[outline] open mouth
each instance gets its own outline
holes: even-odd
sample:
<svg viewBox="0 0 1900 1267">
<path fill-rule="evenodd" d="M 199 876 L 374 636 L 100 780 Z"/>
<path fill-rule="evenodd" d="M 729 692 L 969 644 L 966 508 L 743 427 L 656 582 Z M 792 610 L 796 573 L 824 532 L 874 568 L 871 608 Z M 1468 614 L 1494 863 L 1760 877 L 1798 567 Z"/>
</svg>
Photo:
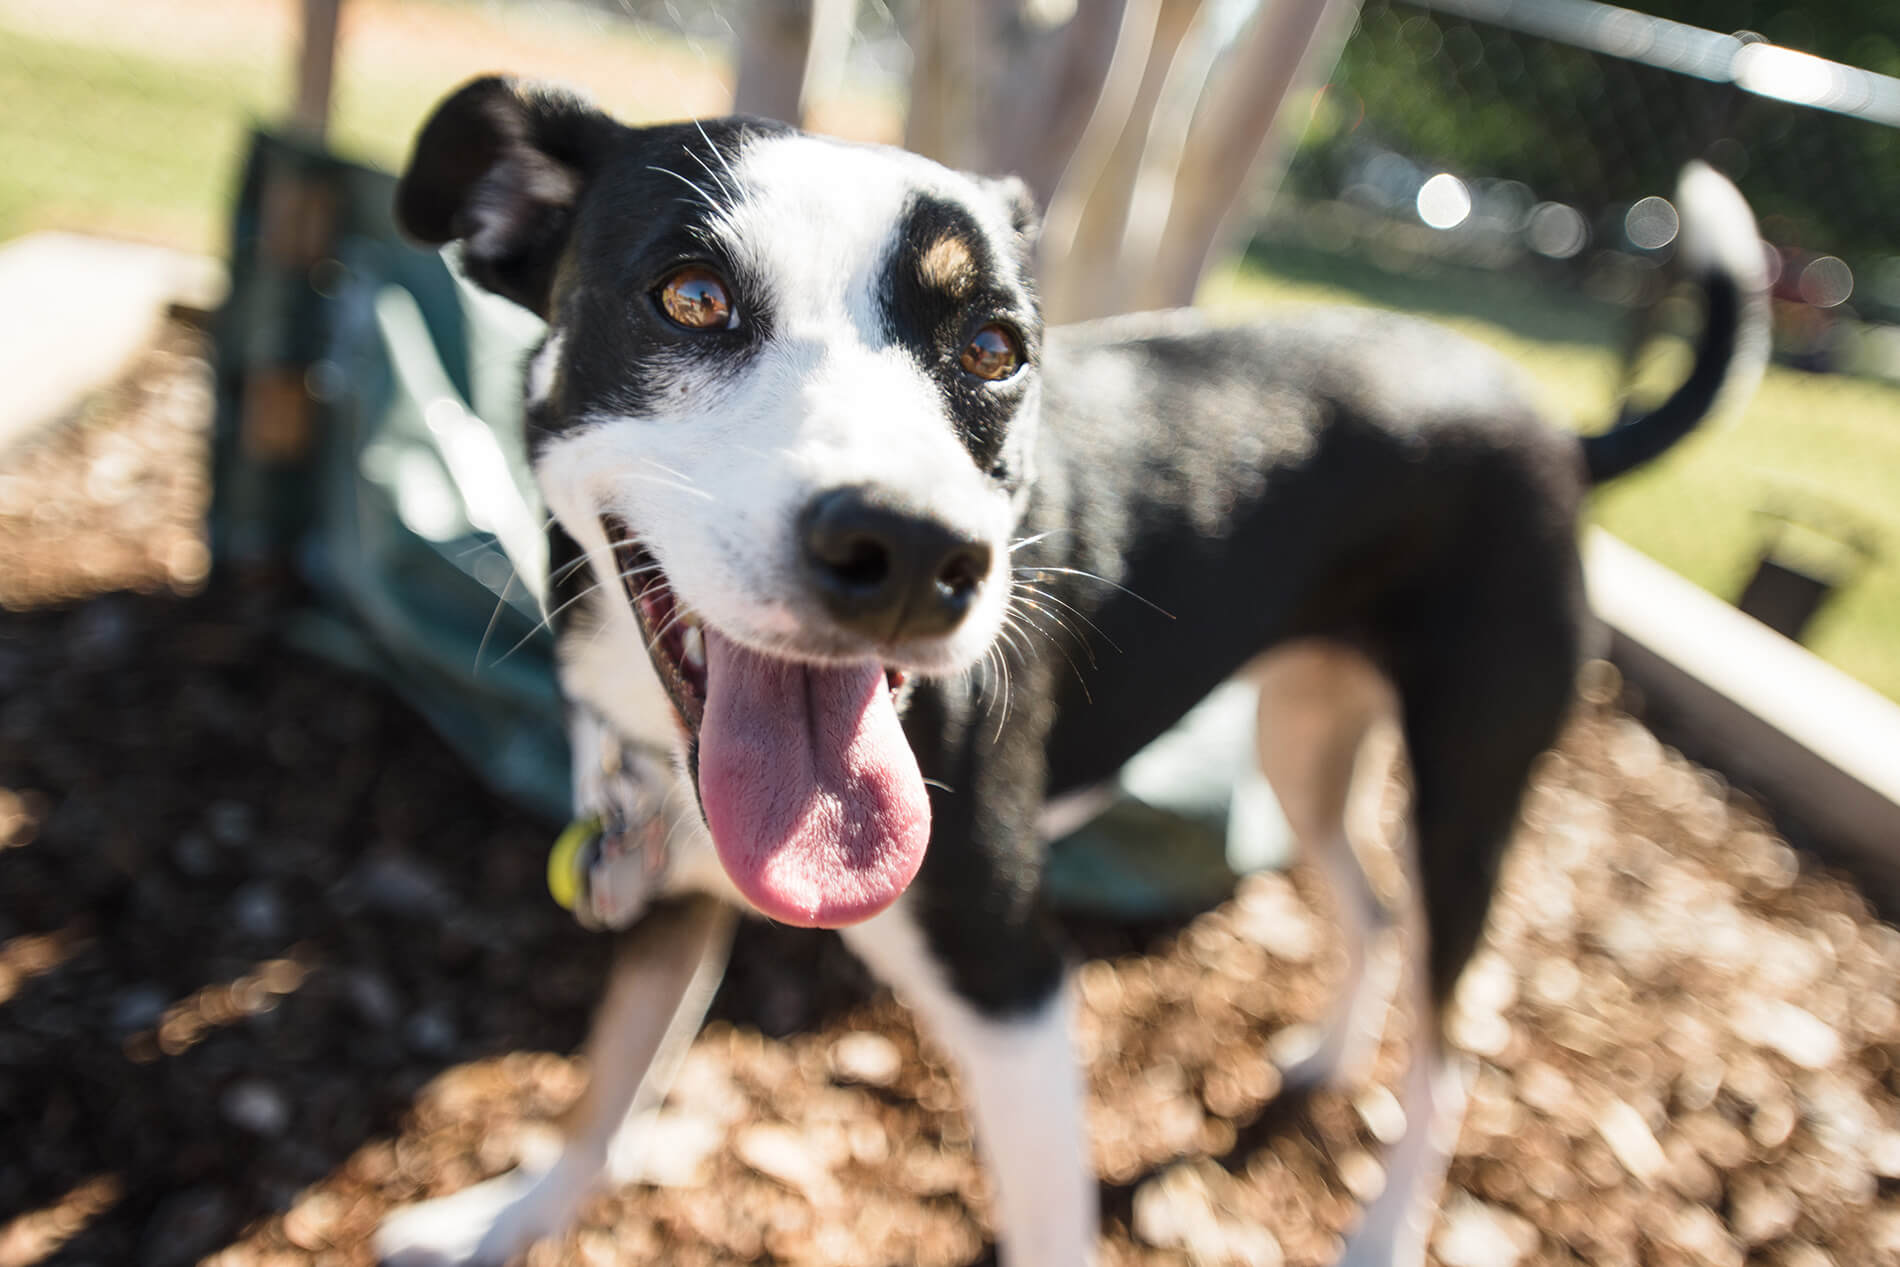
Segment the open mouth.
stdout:
<svg viewBox="0 0 1900 1267">
<path fill-rule="evenodd" d="M 740 893 L 766 916 L 799 925 L 837 927 L 867 919 L 897 899 L 915 876 L 928 843 L 930 810 L 920 771 L 898 719 L 896 699 L 905 675 L 871 659 L 841 664 L 816 664 L 749 649 L 708 624 L 681 601 L 656 559 L 617 517 L 602 519 L 614 561 L 652 662 L 686 729 L 700 806 L 723 866 Z"/>
<path fill-rule="evenodd" d="M 690 737 L 698 737 L 704 713 L 706 690 L 706 627 L 701 616 L 679 603 L 657 561 L 618 517 L 608 516 L 601 519 L 622 583 L 656 669 Z M 895 666 L 884 666 L 885 682 L 894 700 L 900 700 L 909 675 Z"/>
</svg>

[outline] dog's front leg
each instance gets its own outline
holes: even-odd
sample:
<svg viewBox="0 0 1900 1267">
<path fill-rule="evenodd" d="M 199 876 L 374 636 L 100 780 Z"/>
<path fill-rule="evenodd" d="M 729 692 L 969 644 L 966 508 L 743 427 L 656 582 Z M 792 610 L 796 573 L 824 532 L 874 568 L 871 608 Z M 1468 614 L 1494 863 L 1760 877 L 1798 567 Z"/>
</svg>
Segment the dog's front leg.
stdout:
<svg viewBox="0 0 1900 1267">
<path fill-rule="evenodd" d="M 918 691 L 905 722 L 923 768 L 943 784 L 932 796 L 932 840 L 916 882 L 886 913 L 843 932 L 847 945 L 910 1006 L 924 1031 L 944 1048 L 959 1072 L 981 1159 L 992 1179 L 999 1260 L 1006 1267 L 1078 1267 L 1095 1262 L 1099 1211 L 1086 1137 L 1084 1083 L 1073 1031 L 1073 1006 L 1066 953 L 1038 903 L 1043 848 L 1035 827 L 1044 797 L 1043 742 L 1049 719 L 1049 666 L 1034 662 L 1018 665 L 1013 706 L 998 725 L 980 697 L 963 699 L 942 688 Z"/>
<path fill-rule="evenodd" d="M 946 1049 L 960 1076 L 980 1155 L 993 1182 L 999 1262 L 1005 1267 L 1081 1267 L 1094 1262 L 1099 1205 L 1087 1147 L 1082 1073 L 1074 1037 L 1072 991 L 1065 972 L 1044 996 L 995 1015 L 978 1007 L 955 988 L 907 898 L 873 920 L 843 931 L 846 942 L 898 995 L 919 1019 L 921 1029 Z"/>
<path fill-rule="evenodd" d="M 611 978 L 586 1046 L 590 1084 L 566 1120 L 562 1152 L 552 1165 L 541 1171 L 525 1166 L 460 1193 L 397 1210 L 379 1229 L 374 1245 L 380 1261 L 390 1267 L 498 1267 L 543 1238 L 561 1233 L 594 1189 L 621 1129 L 637 1130 L 642 1110 L 657 1106 L 697 1030 L 723 973 L 737 915 L 730 906 L 713 898 L 695 897 L 657 907 L 620 939 Z"/>
</svg>

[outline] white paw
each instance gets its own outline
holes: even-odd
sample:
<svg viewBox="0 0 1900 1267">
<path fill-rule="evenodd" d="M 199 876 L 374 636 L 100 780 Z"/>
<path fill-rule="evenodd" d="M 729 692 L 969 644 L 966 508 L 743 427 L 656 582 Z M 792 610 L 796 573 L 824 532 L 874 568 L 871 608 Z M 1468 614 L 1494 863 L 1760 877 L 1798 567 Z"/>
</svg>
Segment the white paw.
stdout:
<svg viewBox="0 0 1900 1267">
<path fill-rule="evenodd" d="M 518 1169 L 450 1196 L 399 1208 L 385 1220 L 373 1239 L 378 1262 L 387 1267 L 500 1267 L 537 1240 L 561 1230 L 567 1215 L 548 1208 L 542 1174 Z"/>
</svg>

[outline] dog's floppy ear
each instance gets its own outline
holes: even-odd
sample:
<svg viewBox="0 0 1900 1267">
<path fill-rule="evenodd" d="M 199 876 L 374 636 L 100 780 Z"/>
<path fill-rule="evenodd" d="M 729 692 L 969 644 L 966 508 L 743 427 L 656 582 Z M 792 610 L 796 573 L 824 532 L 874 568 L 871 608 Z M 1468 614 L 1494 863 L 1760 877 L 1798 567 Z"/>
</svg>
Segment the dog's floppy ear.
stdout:
<svg viewBox="0 0 1900 1267">
<path fill-rule="evenodd" d="M 555 89 L 524 85 L 509 77 L 492 76 L 472 80 L 442 102 L 422 129 L 394 197 L 397 222 L 406 233 L 428 246 L 462 240 L 464 268 L 476 282 L 546 317 L 552 279 L 583 189 L 627 130 L 577 96 Z"/>
</svg>

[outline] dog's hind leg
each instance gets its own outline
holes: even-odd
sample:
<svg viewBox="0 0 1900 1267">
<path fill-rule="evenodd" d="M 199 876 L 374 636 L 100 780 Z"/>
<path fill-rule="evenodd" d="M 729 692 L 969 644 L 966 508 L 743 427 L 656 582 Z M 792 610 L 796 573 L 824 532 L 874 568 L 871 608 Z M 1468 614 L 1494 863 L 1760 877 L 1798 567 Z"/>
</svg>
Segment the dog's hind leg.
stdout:
<svg viewBox="0 0 1900 1267">
<path fill-rule="evenodd" d="M 1476 566 L 1485 558 L 1475 551 L 1458 574 L 1460 584 L 1440 584 L 1398 612 L 1391 656 L 1413 782 L 1409 869 L 1421 919 L 1409 923 L 1412 1042 L 1399 1096 L 1406 1120 L 1405 1133 L 1387 1159 L 1387 1185 L 1367 1210 L 1343 1260 L 1347 1267 L 1422 1267 L 1433 1215 L 1462 1117 L 1467 1063 L 1446 1042 L 1444 1024 L 1456 987 L 1483 934 L 1503 856 L 1534 761 L 1554 742 L 1570 702 L 1579 648 L 1580 600 L 1567 543 L 1541 555 L 1527 535 L 1508 555 L 1492 554 L 1489 573 Z"/>
<path fill-rule="evenodd" d="M 1405 1119 L 1404 1134 L 1385 1158 L 1385 1186 L 1369 1206 L 1349 1241 L 1339 1267 L 1424 1267 L 1427 1244 L 1448 1165 L 1455 1149 L 1465 1105 L 1467 1071 L 1465 1059 L 1447 1048 L 1442 1037 L 1441 1015 L 1426 987 L 1423 968 L 1415 961 L 1407 976 L 1414 1020 L 1411 1048 L 1397 1094 Z"/>
<path fill-rule="evenodd" d="M 869 922 L 842 931 L 848 944 L 912 1009 L 925 1033 L 942 1045 L 959 1072 L 981 1159 L 993 1181 L 999 1263 L 1004 1267 L 1081 1267 L 1094 1263 L 1099 1211 L 1086 1138 L 1084 1083 L 1073 1031 L 1074 1008 L 1066 974 L 1060 974 L 1041 997 L 997 1015 L 979 1008 L 951 985 L 924 929 L 913 919 L 908 898 Z"/>
<path fill-rule="evenodd" d="M 1384 677 L 1361 653 L 1337 641 L 1306 639 L 1277 648 L 1251 665 L 1248 675 L 1260 690 L 1256 743 L 1257 759 L 1306 857 L 1315 864 L 1331 892 L 1348 963 L 1329 1016 L 1317 1026 L 1302 1026 L 1277 1036 L 1274 1046 L 1286 1085 L 1296 1091 L 1358 1083 L 1368 1075 L 1402 965 L 1391 913 L 1367 877 L 1355 845 L 1366 801 L 1379 793 L 1396 749 L 1396 698 Z"/>
<path fill-rule="evenodd" d="M 657 907 L 620 939 L 609 984 L 586 1045 L 589 1085 L 566 1119 L 562 1152 L 545 1170 L 522 1167 L 457 1194 L 399 1209 L 380 1228 L 374 1242 L 379 1261 L 392 1267 L 500 1267 L 538 1240 L 561 1233 L 599 1181 L 611 1152 L 627 1145 L 623 1132 L 637 1132 L 648 1108 L 657 1107 L 698 1027 L 721 977 L 737 914 L 729 906 L 713 898 L 695 897 Z"/>
</svg>

